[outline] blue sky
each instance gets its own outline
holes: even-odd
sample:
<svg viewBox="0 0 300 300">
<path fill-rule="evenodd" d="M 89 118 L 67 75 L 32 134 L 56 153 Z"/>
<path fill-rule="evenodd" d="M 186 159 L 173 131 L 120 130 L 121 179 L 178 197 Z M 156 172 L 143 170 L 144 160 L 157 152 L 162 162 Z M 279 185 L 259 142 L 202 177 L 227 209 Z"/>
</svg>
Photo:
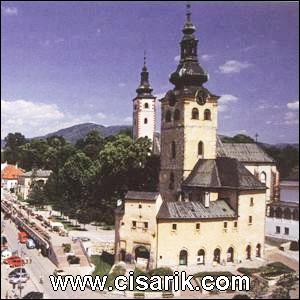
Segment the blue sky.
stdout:
<svg viewBox="0 0 300 300">
<path fill-rule="evenodd" d="M 1 132 L 3 136 L 12 131 L 22 131 L 28 138 L 83 122 L 93 122 L 106 125 L 131 124 L 132 105 L 142 66 L 144 48 L 147 52 L 147 63 L 150 74 L 150 80 L 155 94 L 160 96 L 173 86 L 168 81 L 170 73 L 174 71 L 178 63 L 179 45 L 182 35 L 181 31 L 185 18 L 185 2 L 24 2 L 2 1 L 1 6 L 1 63 Z M 208 71 L 210 78 L 206 85 L 213 93 L 220 95 L 218 127 L 219 133 L 233 135 L 240 132 L 253 136 L 258 132 L 259 140 L 272 143 L 298 142 L 299 110 L 299 57 L 299 22 L 298 3 L 266 3 L 192 2 L 192 20 L 197 29 L 196 35 L 199 40 L 198 53 L 201 65 Z"/>
</svg>

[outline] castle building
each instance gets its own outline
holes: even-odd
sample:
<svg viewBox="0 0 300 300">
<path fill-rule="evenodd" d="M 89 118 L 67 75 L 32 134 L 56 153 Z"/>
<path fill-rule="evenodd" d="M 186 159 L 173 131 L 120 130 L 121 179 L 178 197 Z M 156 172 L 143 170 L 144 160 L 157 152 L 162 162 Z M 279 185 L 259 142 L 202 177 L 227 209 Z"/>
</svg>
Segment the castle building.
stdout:
<svg viewBox="0 0 300 300">
<path fill-rule="evenodd" d="M 146 66 L 146 57 L 144 57 L 144 65 L 142 69 L 141 76 L 140 84 L 136 90 L 137 96 L 133 100 L 133 138 L 137 139 L 141 137 L 147 137 L 153 142 L 155 130 L 156 118 L 156 97 L 151 94 L 153 90 L 149 82 L 149 73 Z"/>
<path fill-rule="evenodd" d="M 161 100 L 161 166 L 158 192 L 129 191 L 125 197 L 123 204 L 116 209 L 115 249 L 116 261 L 123 261 L 137 264 L 149 268 L 168 266 L 175 268 L 182 266 L 223 264 L 238 264 L 257 257 L 263 257 L 267 184 L 258 179 L 240 160 L 229 155 L 221 155 L 217 134 L 218 97 L 203 86 L 208 79 L 208 75 L 199 63 L 197 52 L 198 41 L 194 34 L 196 29 L 191 20 L 191 13 L 188 6 L 186 20 L 183 29 L 183 37 L 180 44 L 181 52 L 179 64 L 175 72 L 171 74 L 170 81 L 174 86 Z"/>
</svg>

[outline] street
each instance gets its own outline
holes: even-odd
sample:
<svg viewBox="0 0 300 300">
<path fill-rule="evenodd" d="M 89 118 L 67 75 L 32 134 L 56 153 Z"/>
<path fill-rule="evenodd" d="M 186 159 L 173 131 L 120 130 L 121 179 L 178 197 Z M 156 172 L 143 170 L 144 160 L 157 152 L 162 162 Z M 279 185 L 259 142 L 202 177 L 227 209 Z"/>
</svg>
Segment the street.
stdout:
<svg viewBox="0 0 300 300">
<path fill-rule="evenodd" d="M 1 222 L 3 221 L 5 225 L 4 226 L 3 234 L 7 237 L 9 249 L 16 250 L 24 257 L 32 258 L 32 263 L 24 265 L 31 278 L 24 284 L 24 288 L 22 291 L 22 296 L 32 291 L 44 292 L 44 299 L 96 299 L 115 298 L 115 296 L 111 294 L 103 292 L 94 292 L 88 289 L 84 291 L 73 291 L 70 287 L 65 291 L 55 291 L 53 290 L 48 276 L 52 274 L 56 267 L 47 257 L 43 257 L 36 249 L 27 249 L 26 246 L 19 243 L 17 237 L 18 231 L 14 223 L 3 219 L 3 215 L 1 212 Z M 8 292 L 9 297 L 13 295 L 13 286 L 8 282 L 7 275 L 14 268 L 11 268 L 7 265 L 1 263 L 1 299 L 5 298 Z M 42 274 L 44 283 L 42 284 L 38 281 Z M 16 292 L 18 296 L 20 291 L 17 288 Z"/>
</svg>

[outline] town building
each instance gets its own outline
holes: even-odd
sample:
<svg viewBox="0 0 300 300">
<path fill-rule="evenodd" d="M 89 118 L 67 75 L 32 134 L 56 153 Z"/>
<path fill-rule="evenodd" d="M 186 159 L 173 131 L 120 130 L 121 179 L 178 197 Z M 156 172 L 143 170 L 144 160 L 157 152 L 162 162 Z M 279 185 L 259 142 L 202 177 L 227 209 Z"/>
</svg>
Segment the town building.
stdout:
<svg viewBox="0 0 300 300">
<path fill-rule="evenodd" d="M 34 169 L 31 171 L 29 171 L 18 176 L 18 179 L 17 194 L 20 195 L 23 200 L 26 200 L 32 187 L 33 182 L 36 182 L 40 184 L 40 185 L 44 185 L 47 181 L 52 171 L 50 170 Z"/>
<path fill-rule="evenodd" d="M 1 188 L 8 190 L 15 189 L 17 186 L 18 181 L 18 177 L 24 173 L 24 172 L 25 171 L 20 168 L 18 168 L 18 165 L 13 165 L 5 163 L 3 170 L 1 165 Z"/>
<path fill-rule="evenodd" d="M 295 181 L 282 181 L 280 184 L 280 201 L 273 202 L 267 205 L 267 209 L 266 226 L 266 236 L 270 238 L 280 240 L 295 241 L 299 241 L 299 182 Z"/>
<path fill-rule="evenodd" d="M 234 158 L 238 160 L 258 179 L 263 183 L 265 183 L 267 188 L 266 193 L 266 199 L 267 203 L 278 201 L 280 197 L 280 178 L 279 173 L 276 166 L 275 160 L 271 157 L 256 143 L 223 143 L 220 138 L 218 138 L 217 145 L 217 156 L 224 157 L 229 157 Z"/>
<path fill-rule="evenodd" d="M 209 76 L 198 61 L 197 50 L 198 41 L 195 36 L 195 27 L 191 20 L 191 14 L 188 6 L 186 21 L 183 28 L 183 37 L 180 44 L 181 52 L 179 64 L 175 72 L 170 75 L 170 82 L 175 86 L 161 100 L 161 165 L 159 183 L 159 191 L 153 193 L 137 191 L 129 191 L 125 197 L 123 204 L 116 209 L 115 249 L 116 261 L 122 260 L 131 263 L 135 263 L 150 268 L 169 266 L 175 268 L 179 266 L 229 264 L 236 264 L 264 255 L 266 196 L 267 185 L 248 170 L 240 160 L 229 155 L 220 155 L 218 148 L 217 126 L 218 96 L 203 87 Z"/>
<path fill-rule="evenodd" d="M 133 100 L 133 138 L 136 139 L 143 137 L 147 137 L 153 142 L 154 138 L 156 119 L 156 97 L 152 95 L 153 90 L 149 82 L 149 73 L 147 69 L 146 62 L 146 57 L 144 57 L 144 63 L 141 74 L 140 84 L 136 90 L 137 96 Z"/>
</svg>

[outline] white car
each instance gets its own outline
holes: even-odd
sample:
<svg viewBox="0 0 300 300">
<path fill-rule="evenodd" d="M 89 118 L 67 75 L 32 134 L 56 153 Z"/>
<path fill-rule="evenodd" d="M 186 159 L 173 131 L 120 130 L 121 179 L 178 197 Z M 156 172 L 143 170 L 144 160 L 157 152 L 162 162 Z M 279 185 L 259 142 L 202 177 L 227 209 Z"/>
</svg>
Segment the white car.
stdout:
<svg viewBox="0 0 300 300">
<path fill-rule="evenodd" d="M 66 274 L 64 270 L 60 269 L 55 269 L 53 273 L 54 276 L 58 276 L 58 275 L 62 276 L 66 276 Z"/>
<path fill-rule="evenodd" d="M 12 252 L 10 250 L 6 249 L 4 249 L 1 253 L 1 261 L 2 261 L 12 256 Z"/>
<path fill-rule="evenodd" d="M 17 273 L 15 276 L 9 279 L 9 283 L 14 284 L 22 283 L 26 283 L 29 278 L 28 274 L 26 273 Z"/>
</svg>

